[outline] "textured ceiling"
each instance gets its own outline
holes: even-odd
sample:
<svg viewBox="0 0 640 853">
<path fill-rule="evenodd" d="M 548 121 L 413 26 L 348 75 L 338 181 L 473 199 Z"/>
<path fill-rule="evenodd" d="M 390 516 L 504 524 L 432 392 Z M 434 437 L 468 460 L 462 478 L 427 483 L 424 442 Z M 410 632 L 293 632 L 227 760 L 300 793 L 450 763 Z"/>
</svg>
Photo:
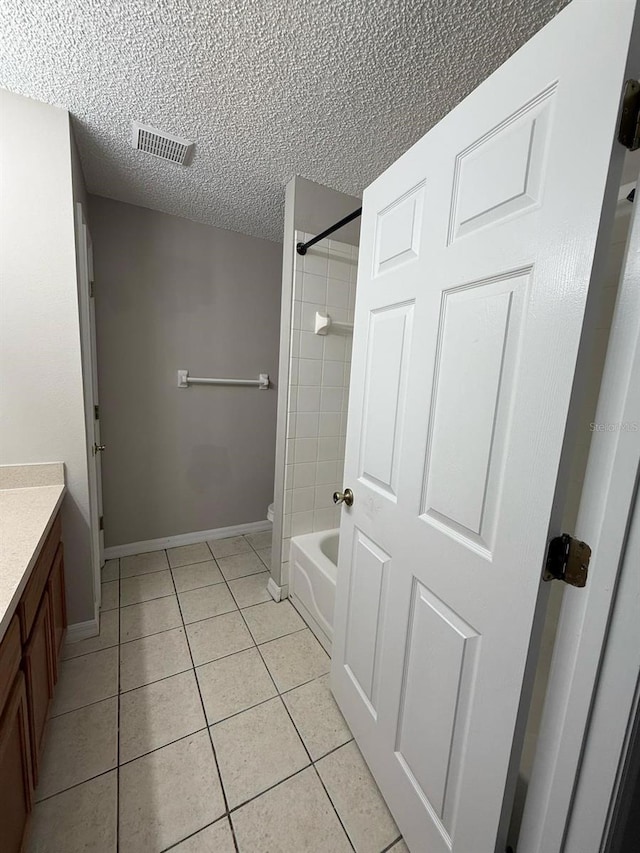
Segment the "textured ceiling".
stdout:
<svg viewBox="0 0 640 853">
<path fill-rule="evenodd" d="M 295 173 L 355 196 L 562 7 L 564 0 L 227 0 L 3 0 L 0 4 L 0 86 L 70 110 L 88 187 L 91 192 L 273 240 L 281 240 L 285 183 Z M 190 168 L 164 163 L 130 147 L 132 118 L 196 141 L 195 157 Z"/>
</svg>

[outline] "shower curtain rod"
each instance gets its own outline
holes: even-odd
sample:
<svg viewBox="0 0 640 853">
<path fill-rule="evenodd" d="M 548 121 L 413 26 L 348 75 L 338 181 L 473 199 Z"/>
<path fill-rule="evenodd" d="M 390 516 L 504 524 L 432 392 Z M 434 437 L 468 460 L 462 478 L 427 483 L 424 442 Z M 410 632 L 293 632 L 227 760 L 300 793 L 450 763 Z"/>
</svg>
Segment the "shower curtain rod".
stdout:
<svg viewBox="0 0 640 853">
<path fill-rule="evenodd" d="M 297 253 L 304 256 L 309 248 L 329 235 L 347 224 L 361 215 L 362 211 L 362 207 L 360 207 L 315 237 L 305 243 L 301 242 L 297 243 L 296 248 Z"/>
</svg>

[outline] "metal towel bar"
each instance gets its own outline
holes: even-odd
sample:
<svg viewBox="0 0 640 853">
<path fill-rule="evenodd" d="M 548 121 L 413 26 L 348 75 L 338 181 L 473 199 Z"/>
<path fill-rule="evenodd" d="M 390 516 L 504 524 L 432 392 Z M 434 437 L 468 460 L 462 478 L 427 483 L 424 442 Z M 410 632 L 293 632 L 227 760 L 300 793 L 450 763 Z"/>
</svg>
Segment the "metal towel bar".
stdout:
<svg viewBox="0 0 640 853">
<path fill-rule="evenodd" d="M 188 370 L 178 370 L 178 387 L 186 388 L 192 385 L 212 385 L 235 386 L 247 386 L 256 387 L 262 390 L 267 390 L 270 386 L 269 374 L 260 374 L 257 380 L 210 378 L 194 377 L 189 376 Z"/>
</svg>

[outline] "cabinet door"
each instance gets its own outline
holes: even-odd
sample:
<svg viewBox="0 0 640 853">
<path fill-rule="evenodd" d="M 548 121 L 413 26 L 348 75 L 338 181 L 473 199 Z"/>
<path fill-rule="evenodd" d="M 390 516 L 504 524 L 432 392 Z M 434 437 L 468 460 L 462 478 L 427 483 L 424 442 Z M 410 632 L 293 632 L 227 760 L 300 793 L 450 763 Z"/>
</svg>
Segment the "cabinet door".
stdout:
<svg viewBox="0 0 640 853">
<path fill-rule="evenodd" d="M 49 596 L 51 615 L 52 643 L 52 661 L 54 682 L 57 682 L 58 674 L 58 661 L 66 627 L 66 612 L 64 578 L 63 547 L 61 542 L 58 548 L 47 584 L 47 589 Z"/>
<path fill-rule="evenodd" d="M 34 783 L 38 782 L 38 757 L 53 688 L 51 625 L 49 594 L 45 591 L 27 644 L 24 649 L 23 660 L 28 700 L 30 731 L 32 748 L 32 764 Z"/>
<path fill-rule="evenodd" d="M 2 850 L 8 853 L 16 853 L 20 850 L 27 817 L 32 805 L 33 780 L 32 782 L 30 739 L 25 680 L 22 672 L 17 672 L 10 695 L 0 719 L 0 810 L 0 823 L 2 838 Z"/>
</svg>

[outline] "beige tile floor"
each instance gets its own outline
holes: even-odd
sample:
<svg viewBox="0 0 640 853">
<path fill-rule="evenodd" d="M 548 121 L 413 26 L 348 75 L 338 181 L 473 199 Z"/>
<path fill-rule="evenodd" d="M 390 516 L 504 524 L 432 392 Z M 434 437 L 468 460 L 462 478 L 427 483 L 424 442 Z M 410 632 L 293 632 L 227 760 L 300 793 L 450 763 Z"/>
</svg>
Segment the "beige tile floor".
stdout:
<svg viewBox="0 0 640 853">
<path fill-rule="evenodd" d="M 48 725 L 28 849 L 33 853 L 159 853 L 168 849 L 181 853 L 407 853 L 407 849 L 328 688 L 329 658 L 289 602 L 274 603 L 266 591 L 270 534 L 255 534 L 110 560 L 103 569 L 103 607 L 100 637 L 64 646 L 60 677 Z"/>
</svg>

